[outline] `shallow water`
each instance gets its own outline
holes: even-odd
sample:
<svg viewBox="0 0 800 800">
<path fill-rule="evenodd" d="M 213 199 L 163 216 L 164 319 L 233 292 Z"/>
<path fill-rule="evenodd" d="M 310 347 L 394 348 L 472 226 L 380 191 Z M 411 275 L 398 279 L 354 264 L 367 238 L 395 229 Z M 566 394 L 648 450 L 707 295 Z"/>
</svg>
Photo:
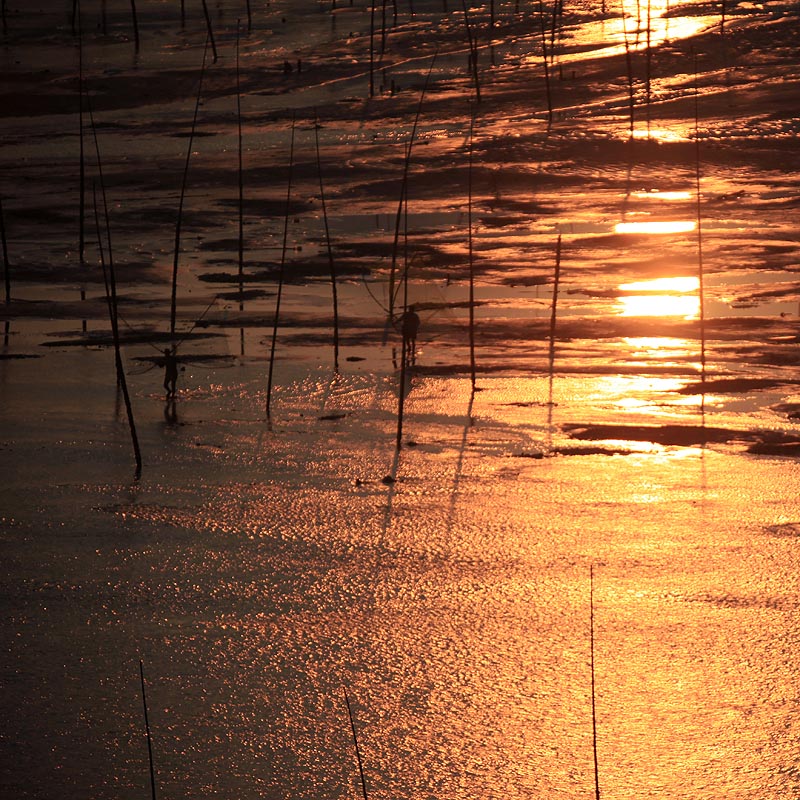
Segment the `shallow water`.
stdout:
<svg viewBox="0 0 800 800">
<path fill-rule="evenodd" d="M 128 4 L 83 4 L 84 56 L 109 195 L 126 371 L 144 466 L 136 482 L 124 406 L 116 385 L 92 217 L 87 223 L 87 265 L 77 257 L 77 54 L 67 9 L 11 10 L 0 56 L 5 77 L 0 182 L 13 285 L 0 364 L 0 502 L 4 647 L 0 787 L 8 797 L 135 798 L 150 792 L 139 670 L 143 660 L 159 797 L 354 797 L 362 792 L 344 690 L 352 705 L 369 797 L 379 798 L 578 798 L 594 794 L 591 663 L 594 659 L 598 780 L 603 798 L 780 799 L 797 795 L 798 498 L 797 371 L 797 116 L 796 11 L 790 4 L 730 7 L 724 29 L 708 7 L 651 8 L 651 105 L 646 105 L 646 24 L 634 7 L 568 7 L 551 56 L 553 123 L 548 126 L 539 19 L 528 3 L 498 3 L 494 48 L 487 46 L 488 4 L 468 11 L 480 41 L 481 101 L 474 129 L 473 181 L 477 391 L 470 382 L 467 316 L 470 79 L 461 5 L 417 0 L 413 19 L 403 2 L 369 101 L 369 5 L 273 3 L 254 9 L 253 28 L 241 38 L 247 295 L 239 295 L 234 39 L 239 6 L 211 4 L 220 60 L 209 65 L 188 174 L 178 290 L 179 390 L 176 404 L 164 404 L 157 358 L 168 338 L 175 218 L 205 36 L 201 9 L 139 2 L 141 48 L 134 54 Z M 426 73 L 439 46 L 412 153 L 407 220 L 408 290 L 422 317 L 416 366 L 407 377 L 401 450 L 395 448 L 399 391 L 397 332 L 384 327 L 403 160 Z M 298 119 L 287 262 L 270 422 L 265 419 L 268 356 L 285 214 L 291 113 Z M 333 372 L 331 301 L 313 122 L 316 113 L 343 331 L 339 374 Z M 628 33 L 636 93 L 631 131 L 624 32 Z M 562 244 L 555 328 L 551 328 L 557 237 Z M 282 75 L 284 57 L 304 70 Z"/>
</svg>

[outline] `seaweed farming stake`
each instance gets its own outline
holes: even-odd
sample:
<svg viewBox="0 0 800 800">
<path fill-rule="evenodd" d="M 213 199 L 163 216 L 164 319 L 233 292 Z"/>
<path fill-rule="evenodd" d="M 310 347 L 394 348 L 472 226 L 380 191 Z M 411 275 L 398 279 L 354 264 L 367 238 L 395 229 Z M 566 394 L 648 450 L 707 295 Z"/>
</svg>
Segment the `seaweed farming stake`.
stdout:
<svg viewBox="0 0 800 800">
<path fill-rule="evenodd" d="M 2 246 L 2 250 L 4 270 L 5 296 L 5 302 L 9 303 L 11 299 L 10 264 L 8 256 L 7 238 L 6 233 L 5 221 L 2 203 L 2 198 L 0 195 L 0 242 Z"/>
<path fill-rule="evenodd" d="M 595 790 L 595 800 L 600 800 L 599 771 L 598 765 L 597 742 L 596 705 L 595 678 L 594 637 L 594 603 L 593 599 L 594 591 L 593 564 L 590 564 L 590 652 L 591 686 L 592 720 L 593 746 L 594 776 Z"/>
<path fill-rule="evenodd" d="M 561 247 L 562 241 L 561 234 L 559 234 L 557 241 L 553 291 L 550 325 L 548 383 L 548 437 L 552 437 L 553 397 L 555 353 L 555 339 L 557 316 L 557 305 L 560 280 L 561 254 Z"/>
<path fill-rule="evenodd" d="M 92 122 L 98 157 L 98 172 L 102 191 L 108 250 L 108 273 L 106 277 L 106 263 L 103 255 L 102 236 L 97 205 L 96 191 L 93 184 L 93 199 L 95 220 L 101 264 L 106 282 L 106 287 L 112 336 L 115 354 L 115 361 L 117 382 L 122 392 L 134 451 L 135 467 L 134 480 L 140 480 L 142 469 L 142 460 L 129 392 L 122 362 L 118 323 L 118 310 L 108 211 L 96 137 L 96 131 Z"/>
<path fill-rule="evenodd" d="M 479 104 L 481 100 L 480 85 L 478 72 L 477 59 L 478 53 L 477 42 L 472 32 L 465 0 L 462 0 L 462 7 L 464 15 L 469 51 L 469 60 L 476 96 L 476 100 Z"/>
<path fill-rule="evenodd" d="M 146 737 L 148 749 L 149 767 L 152 800 L 156 800 L 156 786 L 151 734 L 149 724 L 148 711 L 143 664 L 141 658 L 139 662 L 140 674 L 141 693 L 142 697 Z"/>
<path fill-rule="evenodd" d="M 633 138 L 634 126 L 634 114 L 635 106 L 634 83 L 632 60 L 628 36 L 627 25 L 623 7 L 622 15 L 624 43 L 629 94 L 629 123 L 630 137 Z"/>
<path fill-rule="evenodd" d="M 552 125 L 553 117 L 553 110 L 551 89 L 549 72 L 544 10 L 542 0 L 539 0 L 539 11 L 541 36 L 543 55 L 543 65 L 548 113 L 548 125 Z"/>
<path fill-rule="evenodd" d="M 469 342 L 471 385 L 474 394 L 476 382 L 475 344 L 474 295 L 474 269 L 473 246 L 473 222 L 472 215 L 473 193 L 473 133 L 475 117 L 474 112 L 470 109 L 469 145 L 468 164 L 468 259 L 469 271 Z"/>
<path fill-rule="evenodd" d="M 238 136 L 238 271 L 239 293 L 239 310 L 241 315 L 244 309 L 243 290 L 244 245 L 243 180 L 243 145 L 241 111 L 240 70 L 240 20 L 237 20 L 235 65 L 236 81 L 237 130 Z M 240 354 L 244 356 L 244 328 L 240 327 Z"/>
<path fill-rule="evenodd" d="M 701 382 L 704 388 L 702 395 L 702 409 L 704 413 L 705 384 L 706 374 L 706 347 L 705 324 L 704 295 L 704 275 L 702 229 L 701 208 L 701 169 L 699 123 L 699 91 L 697 61 L 697 54 L 693 51 L 695 82 L 694 98 L 695 102 L 695 173 L 698 267 L 699 320 L 701 344 Z"/>
<path fill-rule="evenodd" d="M 130 0 L 131 5 L 132 17 L 133 28 L 134 32 L 135 52 L 138 53 L 140 48 L 139 30 L 138 25 L 137 12 L 136 7 L 135 0 Z"/>
<path fill-rule="evenodd" d="M 81 277 L 80 300 L 85 301 L 86 297 L 85 286 L 83 282 L 83 277 L 85 270 L 85 152 L 84 148 L 83 93 L 83 53 L 81 12 L 79 0 L 75 0 L 73 7 L 73 28 L 77 17 L 77 28 L 79 67 L 79 244 L 78 248 Z M 85 334 L 87 328 L 87 323 L 85 318 L 82 322 L 82 330 Z"/>
<path fill-rule="evenodd" d="M 217 51 L 215 42 L 209 13 L 206 0 L 202 0 L 203 10 L 207 28 L 208 38 L 211 44 L 213 57 L 213 63 L 217 63 Z"/>
<path fill-rule="evenodd" d="M 292 119 L 286 200 L 284 226 L 279 274 L 270 351 L 266 400 L 266 416 L 269 421 L 271 414 L 271 396 L 273 380 L 274 360 L 285 272 L 285 261 L 287 249 L 288 231 L 291 198 L 295 132 L 295 114 L 293 113 Z"/>
<path fill-rule="evenodd" d="M 401 185 L 401 191 L 395 223 L 395 229 L 392 252 L 392 259 L 390 271 L 389 298 L 388 323 L 390 325 L 394 317 L 394 308 L 396 297 L 395 283 L 396 275 L 397 254 L 402 213 L 407 193 L 408 175 L 410 164 L 412 148 L 415 138 L 423 102 L 438 53 L 438 49 L 432 59 L 421 94 L 407 148 Z"/>
<path fill-rule="evenodd" d="M 320 197 L 324 224 L 331 282 L 332 298 L 333 326 L 334 361 L 334 371 L 339 372 L 339 326 L 337 284 L 337 277 L 331 242 L 330 232 L 325 200 L 322 173 L 319 140 L 319 123 L 316 112 L 314 122 L 316 155 L 320 190 Z"/>
<path fill-rule="evenodd" d="M 360 778 L 363 800 L 368 800 L 365 778 L 354 719 L 346 687 L 344 687 L 344 696 L 349 718 L 355 749 Z"/>
<path fill-rule="evenodd" d="M 170 335 L 175 335 L 177 295 L 177 280 L 183 207 L 185 196 L 189 166 L 201 97 L 203 81 L 206 65 L 206 60 L 209 38 L 207 36 L 204 49 L 197 94 L 189 140 L 183 173 L 176 224 L 173 263 L 170 322 Z"/>
</svg>

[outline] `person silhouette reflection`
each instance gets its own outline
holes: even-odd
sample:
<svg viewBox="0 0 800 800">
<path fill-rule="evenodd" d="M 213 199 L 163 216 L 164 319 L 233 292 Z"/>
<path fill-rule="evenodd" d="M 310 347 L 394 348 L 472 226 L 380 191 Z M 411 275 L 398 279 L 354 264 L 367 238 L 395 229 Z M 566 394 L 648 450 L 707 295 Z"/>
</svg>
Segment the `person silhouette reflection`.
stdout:
<svg viewBox="0 0 800 800">
<path fill-rule="evenodd" d="M 166 392 L 166 400 L 174 399 L 176 392 L 176 386 L 178 375 L 178 362 L 174 346 L 173 348 L 164 350 L 164 366 L 165 370 L 164 377 L 164 388 Z"/>
<path fill-rule="evenodd" d="M 403 357 L 406 365 L 413 365 L 416 360 L 416 339 L 420 324 L 420 318 L 416 311 L 415 305 L 411 304 L 404 312 L 401 319 L 401 330 L 403 341 Z"/>
</svg>

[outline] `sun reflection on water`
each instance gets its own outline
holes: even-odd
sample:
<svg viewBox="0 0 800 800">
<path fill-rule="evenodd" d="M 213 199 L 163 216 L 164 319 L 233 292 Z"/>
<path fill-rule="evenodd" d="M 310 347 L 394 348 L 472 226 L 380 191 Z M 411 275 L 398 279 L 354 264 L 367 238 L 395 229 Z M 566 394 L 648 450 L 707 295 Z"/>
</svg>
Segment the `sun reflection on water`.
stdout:
<svg viewBox="0 0 800 800">
<path fill-rule="evenodd" d="M 663 278 L 646 281 L 640 281 L 621 284 L 618 289 L 625 294 L 618 296 L 618 315 L 623 316 L 668 316 L 681 317 L 688 320 L 697 318 L 700 311 L 700 302 L 698 292 L 699 280 L 696 276 Z"/>
<path fill-rule="evenodd" d="M 693 220 L 645 220 L 643 221 L 617 223 L 614 228 L 616 233 L 653 234 L 659 234 L 682 233 L 693 231 L 697 223 Z"/>
</svg>

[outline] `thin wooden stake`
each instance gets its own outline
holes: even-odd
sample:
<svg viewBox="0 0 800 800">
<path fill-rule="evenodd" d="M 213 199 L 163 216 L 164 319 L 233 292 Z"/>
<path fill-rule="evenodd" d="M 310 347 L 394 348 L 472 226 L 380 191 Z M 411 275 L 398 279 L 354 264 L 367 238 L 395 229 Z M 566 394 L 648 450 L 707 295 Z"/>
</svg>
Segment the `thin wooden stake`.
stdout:
<svg viewBox="0 0 800 800">
<path fill-rule="evenodd" d="M 142 460 L 129 392 L 122 362 L 118 323 L 118 309 L 110 230 L 110 223 L 101 166 L 100 167 L 99 149 L 93 119 L 92 126 L 98 158 L 98 174 L 100 182 L 104 209 L 106 235 L 108 246 L 108 268 L 106 276 L 106 263 L 103 256 L 102 240 L 96 194 L 93 186 L 93 193 L 94 211 L 100 257 L 106 284 L 107 298 L 114 346 L 117 383 L 122 392 L 133 446 L 135 461 L 135 467 L 134 480 L 140 480 L 142 469 Z"/>
<path fill-rule="evenodd" d="M 135 0 L 130 0 L 131 3 L 132 19 L 134 34 L 135 48 L 135 52 L 138 53 L 140 48 L 140 44 L 138 22 Z"/>
<path fill-rule="evenodd" d="M 322 207 L 331 282 L 333 322 L 334 369 L 337 373 L 339 369 L 339 320 L 338 307 L 337 276 L 335 262 L 333 255 L 328 217 L 326 207 L 322 173 L 319 139 L 319 123 L 315 110 L 315 117 L 314 122 L 316 155 L 319 179 L 321 207 Z"/>
<path fill-rule="evenodd" d="M 5 298 L 5 302 L 8 303 L 11 301 L 11 285 L 10 276 L 11 268 L 9 260 L 8 253 L 6 230 L 2 202 L 2 197 L 0 197 L 0 243 L 2 247 L 2 251 L 4 268 Z"/>
<path fill-rule="evenodd" d="M 415 138 L 424 98 L 438 53 L 434 53 L 420 97 L 406 152 L 403 175 L 401 185 L 401 192 L 395 224 L 395 229 L 392 252 L 392 259 L 389 280 L 389 298 L 388 321 L 390 325 L 394 316 L 394 308 L 396 300 L 396 291 L 395 287 L 397 255 L 402 214 L 407 193 L 408 177 L 413 143 Z"/>
<path fill-rule="evenodd" d="M 557 316 L 557 306 L 560 278 L 561 254 L 561 248 L 562 238 L 560 233 L 557 240 L 553 292 L 551 308 L 550 328 L 549 351 L 549 373 L 552 378 L 554 372 L 555 352 L 555 339 Z"/>
<path fill-rule="evenodd" d="M 594 589 L 593 564 L 590 564 L 590 651 L 591 685 L 592 719 L 593 745 L 594 775 L 595 789 L 595 799 L 600 800 L 599 769 L 598 763 L 597 742 L 596 699 L 595 667 L 594 624 Z"/>
<path fill-rule="evenodd" d="M 462 7 L 464 15 L 466 32 L 468 41 L 470 66 L 476 95 L 476 102 L 480 103 L 481 99 L 480 86 L 477 60 L 478 52 L 477 41 L 472 31 L 465 0 L 462 0 Z"/>
<path fill-rule="evenodd" d="M 73 8 L 73 15 L 77 17 L 77 27 L 79 66 L 79 248 L 79 263 L 81 274 L 81 280 L 80 297 L 81 301 L 85 301 L 86 295 L 83 279 L 85 271 L 85 161 L 84 134 L 84 120 L 83 116 L 84 100 L 83 54 L 81 8 L 79 0 L 75 0 Z M 82 322 L 82 329 L 85 333 L 88 327 L 85 318 Z"/>
<path fill-rule="evenodd" d="M 177 298 L 177 282 L 183 208 L 186 190 L 189 166 L 201 98 L 201 94 L 206 65 L 206 59 L 209 41 L 208 36 L 204 48 L 195 107 L 183 173 L 176 223 L 173 262 L 170 323 L 170 332 L 174 337 L 176 324 Z"/>
<path fill-rule="evenodd" d="M 701 343 L 701 383 L 705 388 L 706 372 L 706 344 L 704 290 L 704 275 L 701 200 L 701 168 L 699 122 L 699 88 L 697 64 L 697 55 L 695 51 L 694 55 L 695 89 L 694 95 L 695 103 L 695 175 L 697 231 L 698 265 L 699 320 Z M 704 387 L 702 395 L 704 405 L 705 389 Z"/>
<path fill-rule="evenodd" d="M 153 755 L 152 740 L 149 722 L 148 711 L 144 673 L 142 660 L 140 659 L 139 663 L 140 671 L 140 678 L 144 717 L 146 735 L 148 750 L 149 766 L 152 800 L 156 800 L 156 787 L 154 763 Z"/>
<path fill-rule="evenodd" d="M 362 761 L 354 719 L 348 695 L 346 688 L 344 688 L 344 696 L 348 712 L 352 734 L 354 742 L 355 750 L 359 771 L 363 800 L 368 800 L 367 790 Z"/>
<path fill-rule="evenodd" d="M 294 112 L 292 118 L 286 201 L 283 237 L 275 308 L 272 333 L 268 374 L 266 402 L 266 416 L 269 421 L 271 417 L 271 398 L 276 344 L 285 272 L 285 262 L 287 249 L 293 169 L 295 132 L 295 117 Z"/>
<path fill-rule="evenodd" d="M 553 120 L 553 108 L 551 88 L 548 60 L 547 43 L 545 25 L 545 15 L 542 0 L 539 0 L 539 12 L 542 47 L 543 67 L 546 92 L 546 99 L 548 111 L 548 124 L 551 125 Z"/>
<path fill-rule="evenodd" d="M 210 17 L 206 0 L 202 0 L 203 11 L 207 27 L 207 31 L 208 39 L 211 43 L 213 58 L 213 63 L 216 63 L 218 58 L 216 46 Z"/>
<path fill-rule="evenodd" d="M 471 385 L 474 393 L 476 382 L 475 335 L 474 263 L 473 252 L 473 219 L 472 215 L 473 195 L 473 133 L 475 116 L 471 108 L 469 134 L 468 179 L 468 240 L 469 286 L 469 342 Z"/>
<path fill-rule="evenodd" d="M 244 247 L 244 230 L 243 163 L 243 144 L 240 83 L 240 20 L 237 20 L 236 39 L 236 59 L 235 63 L 236 79 L 237 120 L 238 142 L 238 270 L 239 292 L 239 310 L 241 314 L 244 310 L 243 293 Z M 240 354 L 244 356 L 244 328 L 240 327 Z"/>
</svg>

